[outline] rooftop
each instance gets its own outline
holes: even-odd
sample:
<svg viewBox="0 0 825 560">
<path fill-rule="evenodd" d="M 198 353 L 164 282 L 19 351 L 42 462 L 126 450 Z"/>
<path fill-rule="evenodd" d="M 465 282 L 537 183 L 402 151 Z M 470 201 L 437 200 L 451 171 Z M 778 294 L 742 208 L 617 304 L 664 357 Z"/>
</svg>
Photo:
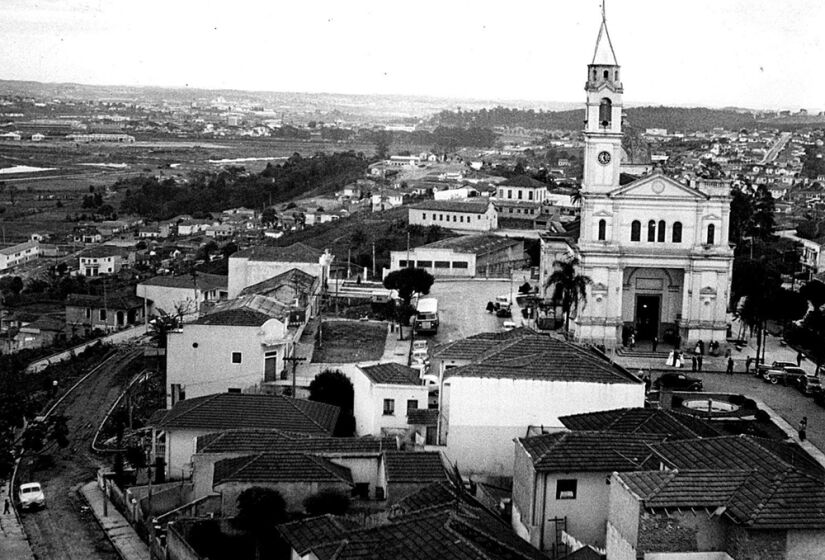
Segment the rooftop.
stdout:
<svg viewBox="0 0 825 560">
<path fill-rule="evenodd" d="M 320 258 L 324 252 L 299 242 L 285 247 L 278 247 L 263 245 L 253 247 L 234 253 L 229 259 L 245 258 L 251 261 L 299 262 L 300 263 L 318 263 Z"/>
<path fill-rule="evenodd" d="M 275 395 L 232 393 L 227 392 L 188 399 L 178 402 L 169 410 L 158 411 L 152 418 L 152 425 L 161 429 L 191 429 L 212 431 L 245 428 L 270 429 L 278 429 L 286 431 L 322 435 L 330 435 L 336 425 L 340 411 L 338 407 L 318 402 Z"/>
<path fill-rule="evenodd" d="M 436 426 L 439 413 L 438 409 L 420 408 L 422 409 L 413 409 L 408 411 L 407 416 L 408 425 Z"/>
<path fill-rule="evenodd" d="M 203 324 L 237 326 L 260 326 L 268 320 L 273 318 L 281 320 L 285 319 L 293 308 L 293 302 L 285 302 L 275 297 L 259 294 L 246 294 L 230 300 L 220 302 L 207 314 L 197 320 L 196 324 Z"/>
<path fill-rule="evenodd" d="M 393 437 L 376 438 L 371 436 L 357 437 L 311 437 L 307 434 L 286 432 L 279 430 L 239 429 L 208 434 L 197 438 L 197 453 L 242 453 L 273 452 L 295 453 L 302 452 L 324 454 L 380 453 L 386 450 L 394 450 L 398 448 L 398 441 Z"/>
<path fill-rule="evenodd" d="M 506 186 L 524 188 L 531 188 L 546 189 L 547 185 L 544 183 L 526 175 L 518 175 L 500 183 L 500 186 Z"/>
<path fill-rule="evenodd" d="M 520 240 L 494 235 L 466 235 L 444 239 L 418 247 L 415 250 L 426 249 L 451 249 L 456 252 L 477 254 L 478 253 L 489 253 L 510 246 L 515 246 L 524 243 Z"/>
<path fill-rule="evenodd" d="M 246 295 L 258 294 L 265 295 L 277 295 L 281 288 L 288 287 L 293 292 L 297 292 L 298 294 L 309 293 L 318 282 L 318 278 L 294 267 L 293 269 L 243 289 L 240 294 L 241 296 Z M 283 303 L 292 303 L 286 301 Z"/>
<path fill-rule="evenodd" d="M 132 294 L 128 292 L 120 292 L 104 295 L 82 294 L 68 294 L 66 301 L 66 307 L 90 307 L 120 310 L 126 310 L 143 307 L 145 299 Z"/>
<path fill-rule="evenodd" d="M 110 245 L 96 245 L 83 250 L 78 257 L 83 258 L 96 258 L 116 256 L 128 256 L 129 250 L 121 247 Z"/>
<path fill-rule="evenodd" d="M 322 542 L 341 539 L 350 531 L 360 528 L 360 527 L 344 517 L 337 517 L 328 514 L 322 516 L 304 519 L 277 526 L 280 532 L 295 551 L 301 556 L 309 552 L 312 546 Z"/>
<path fill-rule="evenodd" d="M 589 471 L 606 472 L 639 470 L 652 453 L 648 444 L 662 441 L 665 436 L 652 434 L 636 434 L 616 432 L 580 432 L 559 432 L 526 438 L 518 438 L 518 443 L 524 448 L 538 472 L 578 472 Z"/>
<path fill-rule="evenodd" d="M 261 453 L 259 454 L 225 459 L 216 462 L 214 466 L 213 486 L 231 482 L 261 483 L 302 482 L 320 483 L 325 482 L 340 482 L 352 484 L 352 477 L 349 469 L 333 463 L 327 458 L 312 454 L 301 454 Z"/>
<path fill-rule="evenodd" d="M 446 480 L 446 473 L 440 452 L 428 452 L 385 451 L 384 456 L 384 464 L 387 481 L 392 483 L 403 482 L 436 482 Z"/>
<path fill-rule="evenodd" d="M 486 212 L 491 202 L 488 200 L 481 201 L 435 200 L 430 200 L 410 206 L 411 208 L 424 210 L 428 210 L 482 214 Z"/>
<path fill-rule="evenodd" d="M 366 366 L 359 366 L 359 368 L 370 380 L 374 384 L 418 385 L 422 384 L 418 371 L 411 368 L 395 362 L 389 362 Z"/>
<path fill-rule="evenodd" d="M 210 274 L 206 273 L 197 273 L 193 279 L 193 275 L 165 276 L 157 276 L 141 282 L 142 285 L 186 289 L 192 289 L 196 285 L 199 290 L 204 291 L 209 291 L 219 289 L 226 289 L 228 284 L 228 277 L 223 275 Z"/>
<path fill-rule="evenodd" d="M 699 437 L 712 437 L 721 435 L 717 430 L 704 421 L 690 414 L 681 413 L 669 410 L 646 408 L 624 408 L 611 410 L 571 415 L 559 417 L 559 421 L 568 429 L 576 431 L 596 431 L 603 430 L 616 432 L 658 434 L 669 436 L 669 439 L 691 439 Z"/>
</svg>

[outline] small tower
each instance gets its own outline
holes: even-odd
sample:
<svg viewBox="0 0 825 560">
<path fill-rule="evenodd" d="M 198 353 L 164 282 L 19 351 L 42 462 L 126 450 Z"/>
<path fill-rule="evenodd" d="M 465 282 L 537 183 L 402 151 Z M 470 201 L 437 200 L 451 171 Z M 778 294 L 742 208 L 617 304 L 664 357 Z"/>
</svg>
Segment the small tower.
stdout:
<svg viewBox="0 0 825 560">
<path fill-rule="evenodd" d="M 623 88 L 620 79 L 620 70 L 606 25 L 606 18 L 603 5 L 602 20 L 592 62 L 588 66 L 588 73 L 585 88 L 587 94 L 585 128 L 585 160 L 582 193 L 605 193 L 619 186 L 619 170 L 621 155 L 622 123 L 622 98 Z"/>
</svg>

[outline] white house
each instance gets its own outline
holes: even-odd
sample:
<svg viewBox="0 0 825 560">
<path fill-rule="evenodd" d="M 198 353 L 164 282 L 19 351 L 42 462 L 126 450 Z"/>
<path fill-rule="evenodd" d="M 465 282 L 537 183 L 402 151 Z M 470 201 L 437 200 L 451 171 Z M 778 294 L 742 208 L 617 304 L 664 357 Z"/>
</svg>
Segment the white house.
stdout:
<svg viewBox="0 0 825 560">
<path fill-rule="evenodd" d="M 823 239 L 813 240 L 800 237 L 792 230 L 787 230 L 776 232 L 780 236 L 793 240 L 801 245 L 801 251 L 799 260 L 802 267 L 813 275 L 817 274 L 825 269 L 825 251 L 823 251 Z"/>
<path fill-rule="evenodd" d="M 163 314 L 181 317 L 183 321 L 195 320 L 198 316 L 204 304 L 214 303 L 227 300 L 227 277 L 213 274 L 197 273 L 194 278 L 190 275 L 176 276 L 157 276 L 139 283 L 136 287 L 136 294 L 152 303 L 151 315 Z"/>
<path fill-rule="evenodd" d="M 609 360 L 596 350 L 523 329 L 516 329 L 507 333 L 485 333 L 439 346 L 433 352 L 433 369 L 441 378 L 439 410 L 439 444 L 445 446 L 445 454 L 453 461 L 459 461 L 463 472 L 499 476 L 513 476 L 513 438 L 524 436 L 530 426 L 561 427 L 559 416 L 618 408 L 644 406 L 644 385 L 641 380 Z"/>
<path fill-rule="evenodd" d="M 352 368 L 348 368 L 347 373 L 353 384 L 354 392 L 354 412 L 357 434 L 362 435 L 387 436 L 391 435 L 408 436 L 411 431 L 407 416 L 410 411 L 428 407 L 428 390 L 419 377 L 418 371 L 395 362 L 370 365 L 362 365 Z"/>
<path fill-rule="evenodd" d="M 134 253 L 119 247 L 107 245 L 91 247 L 84 251 L 79 258 L 79 274 L 91 277 L 93 276 L 117 274 L 123 267 L 134 263 Z"/>
<path fill-rule="evenodd" d="M 258 246 L 237 252 L 230 256 L 229 263 L 228 297 L 233 299 L 247 287 L 269 279 L 292 269 L 298 269 L 319 278 L 323 286 L 329 277 L 329 268 L 334 258 L 328 251 L 322 251 L 308 246 L 302 243 L 296 243 L 286 247 Z"/>
<path fill-rule="evenodd" d="M 23 243 L 0 249 L 0 271 L 11 268 L 28 261 L 39 258 L 41 254 L 40 244 L 36 241 L 28 241 Z"/>
<path fill-rule="evenodd" d="M 433 200 L 414 205 L 409 208 L 409 223 L 414 225 L 429 226 L 435 225 L 454 230 L 471 231 L 490 231 L 498 229 L 497 212 L 494 206 L 489 200 L 473 201 L 461 201 L 449 200 L 443 201 Z"/>
<path fill-rule="evenodd" d="M 500 201 L 520 201 L 542 203 L 546 198 L 548 192 L 547 185 L 537 180 L 527 176 L 523 175 L 506 180 L 497 186 L 495 198 Z"/>
</svg>

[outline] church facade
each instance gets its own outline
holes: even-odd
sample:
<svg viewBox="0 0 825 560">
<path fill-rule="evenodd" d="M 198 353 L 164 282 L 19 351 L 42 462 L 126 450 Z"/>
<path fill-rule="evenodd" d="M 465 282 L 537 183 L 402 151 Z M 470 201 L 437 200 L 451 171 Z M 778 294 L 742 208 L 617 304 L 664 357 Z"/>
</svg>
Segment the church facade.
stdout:
<svg viewBox="0 0 825 560">
<path fill-rule="evenodd" d="M 728 327 L 728 305 L 734 251 L 728 241 L 730 205 L 730 186 L 726 181 L 696 180 L 687 185 L 657 172 L 623 185 L 619 182 L 622 151 L 622 85 L 619 66 L 603 19 L 585 87 L 586 103 L 584 170 L 581 194 L 581 226 L 578 240 L 571 248 L 580 261 L 579 273 L 591 278 L 585 305 L 580 305 L 575 320 L 575 339 L 612 348 L 632 331 L 638 340 L 658 338 L 662 343 L 681 341 L 683 346 L 699 341 L 725 341 Z"/>
</svg>

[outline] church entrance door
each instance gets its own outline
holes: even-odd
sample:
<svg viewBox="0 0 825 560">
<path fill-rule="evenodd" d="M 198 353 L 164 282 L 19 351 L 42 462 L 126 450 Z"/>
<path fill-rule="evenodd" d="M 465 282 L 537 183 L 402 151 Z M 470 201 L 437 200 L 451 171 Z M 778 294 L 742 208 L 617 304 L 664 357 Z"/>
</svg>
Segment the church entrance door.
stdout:
<svg viewBox="0 0 825 560">
<path fill-rule="evenodd" d="M 661 296 L 655 295 L 636 295 L 636 307 L 635 320 L 637 336 L 638 340 L 649 340 L 658 335 L 659 322 L 660 316 L 660 306 Z"/>
</svg>

